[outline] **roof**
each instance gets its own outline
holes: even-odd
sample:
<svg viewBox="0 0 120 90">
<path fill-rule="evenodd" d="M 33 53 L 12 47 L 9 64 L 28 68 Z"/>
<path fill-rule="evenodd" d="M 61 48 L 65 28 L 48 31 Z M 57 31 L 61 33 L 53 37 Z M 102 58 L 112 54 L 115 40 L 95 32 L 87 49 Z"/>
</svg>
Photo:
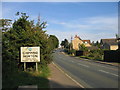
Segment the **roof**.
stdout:
<svg viewBox="0 0 120 90">
<path fill-rule="evenodd" d="M 106 43 L 104 44 L 114 45 L 118 45 L 118 42 L 108 42 L 110 43 Z"/>
<path fill-rule="evenodd" d="M 101 39 L 101 43 L 103 44 L 116 45 L 118 44 L 116 38 L 112 38 L 110 39 Z"/>
<path fill-rule="evenodd" d="M 102 44 L 107 43 L 116 42 L 116 39 L 101 39 L 101 42 Z"/>
<path fill-rule="evenodd" d="M 82 39 L 78 36 L 76 34 L 74 38 L 77 38 L 81 40 Z"/>
<path fill-rule="evenodd" d="M 96 46 L 91 46 L 93 47 L 86 47 L 90 50 L 93 50 L 100 49 Z"/>
<path fill-rule="evenodd" d="M 91 43 L 90 40 L 81 40 L 85 43 L 86 42 L 90 44 Z"/>
<path fill-rule="evenodd" d="M 120 38 L 117 38 L 117 40 L 120 40 Z"/>
</svg>

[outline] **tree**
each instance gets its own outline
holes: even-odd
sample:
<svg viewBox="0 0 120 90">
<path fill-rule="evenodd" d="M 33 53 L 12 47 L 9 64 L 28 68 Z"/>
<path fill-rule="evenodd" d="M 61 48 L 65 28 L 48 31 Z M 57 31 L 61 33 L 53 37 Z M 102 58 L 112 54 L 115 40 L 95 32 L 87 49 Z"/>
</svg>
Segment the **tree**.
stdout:
<svg viewBox="0 0 120 90">
<path fill-rule="evenodd" d="M 100 44 L 97 40 L 96 43 L 94 45 L 98 47 L 99 49 L 101 45 L 101 42 Z"/>
<path fill-rule="evenodd" d="M 27 13 L 19 13 L 18 11 L 17 15 L 21 16 L 16 20 L 15 20 L 10 29 L 3 32 L 2 33 L 2 67 L 5 67 L 3 68 L 2 69 L 3 78 L 2 76 L 3 86 L 3 88 L 11 88 L 9 87 L 5 87 L 5 85 L 11 85 L 11 87 L 13 83 L 18 82 L 19 82 L 21 86 L 21 82 L 19 78 L 17 78 L 15 77 L 19 74 L 24 76 L 24 74 L 20 74 L 23 69 L 23 63 L 20 62 L 20 47 L 39 46 L 40 48 L 40 62 L 38 64 L 38 69 L 41 68 L 40 70 L 44 69 L 44 67 L 47 67 L 47 63 L 48 64 L 52 61 L 51 54 L 52 53 L 50 53 L 52 49 L 49 49 L 49 47 L 51 48 L 49 41 L 49 37 L 52 41 L 53 38 L 52 44 L 54 41 L 54 47 L 58 47 L 58 41 L 57 37 L 53 36 L 48 37 L 50 36 L 47 33 L 46 35 L 46 31 L 42 30 L 46 27 L 46 23 L 44 22 L 39 22 L 39 24 L 34 24 L 34 22 L 27 19 L 30 17 L 25 14 Z M 35 67 L 35 63 L 27 63 L 28 66 Z M 18 85 L 19 84 L 15 85 L 18 86 Z"/>
<path fill-rule="evenodd" d="M 59 42 L 58 38 L 54 35 L 50 35 L 48 39 L 49 43 L 49 48 L 52 50 L 56 48 L 58 48 L 59 44 Z"/>
<path fill-rule="evenodd" d="M 70 42 L 68 46 L 71 51 L 73 48 L 72 42 L 71 44 Z"/>
<path fill-rule="evenodd" d="M 116 34 L 116 38 L 119 38 L 119 36 L 120 35 Z"/>
<path fill-rule="evenodd" d="M 87 46 L 86 48 L 84 44 L 80 44 L 82 45 L 79 45 L 79 50 L 86 51 L 88 50 Z"/>
<path fill-rule="evenodd" d="M 69 43 L 67 39 L 63 40 L 65 41 L 65 48 L 68 48 Z"/>
<path fill-rule="evenodd" d="M 95 43 L 94 42 L 93 40 L 91 44 L 92 44 L 92 45 L 93 47 Z"/>
<path fill-rule="evenodd" d="M 9 29 L 11 24 L 12 24 L 11 21 L 13 20 L 7 19 L 0 19 L 0 26 L 1 24 L 0 28 L 1 27 L 3 32 L 5 32 Z"/>
<path fill-rule="evenodd" d="M 65 40 L 61 42 L 61 46 L 65 46 L 63 47 L 67 49 L 69 48 L 69 43 L 67 39 L 63 39 Z"/>
<path fill-rule="evenodd" d="M 63 40 L 60 45 L 63 46 L 64 46 L 65 42 Z"/>
<path fill-rule="evenodd" d="M 2 51 L 3 61 L 4 59 L 3 63 L 3 67 L 6 67 L 7 70 L 8 71 L 12 70 L 11 71 L 11 72 L 15 70 L 13 69 L 17 69 L 18 65 L 20 66 L 23 64 L 21 63 L 20 62 L 20 47 L 27 46 L 25 47 L 32 46 L 40 46 L 41 52 L 41 62 L 38 64 L 42 65 L 46 65 L 51 62 L 52 59 L 51 58 L 50 50 L 48 48 L 49 45 L 48 40 L 48 35 L 45 33 L 47 32 L 42 29 L 45 28 L 46 23 L 43 23 L 38 26 L 37 25 L 31 26 L 31 21 L 28 20 L 28 16 L 29 17 L 28 15 L 27 17 L 25 13 L 21 13 L 21 15 L 19 12 L 20 18 L 15 21 L 14 22 L 12 26 L 9 31 L 4 32 L 3 35 L 3 39 L 2 37 L 3 41 L 2 46 L 3 46 Z M 4 71 L 6 71 L 6 70 L 4 70 L 2 71 L 5 73 Z"/>
</svg>

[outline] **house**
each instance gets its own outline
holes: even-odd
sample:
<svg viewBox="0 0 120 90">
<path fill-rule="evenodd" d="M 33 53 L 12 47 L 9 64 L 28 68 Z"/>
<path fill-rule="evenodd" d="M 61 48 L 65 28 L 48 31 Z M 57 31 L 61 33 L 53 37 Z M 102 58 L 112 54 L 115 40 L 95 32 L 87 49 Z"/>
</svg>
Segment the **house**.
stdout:
<svg viewBox="0 0 120 90">
<path fill-rule="evenodd" d="M 96 50 L 100 49 L 96 46 L 90 46 L 92 47 L 87 47 L 89 51 L 90 50 Z"/>
<path fill-rule="evenodd" d="M 120 50 L 120 38 L 117 38 L 118 46 L 118 50 Z"/>
<path fill-rule="evenodd" d="M 90 40 L 82 40 L 85 46 L 87 47 L 91 47 L 91 45 Z"/>
<path fill-rule="evenodd" d="M 84 47 L 91 47 L 90 40 L 82 40 L 79 36 L 75 35 L 74 40 L 72 40 L 73 49 L 78 50 L 79 50 L 79 46 L 83 44 L 86 46 Z"/>
<path fill-rule="evenodd" d="M 102 48 L 103 49 L 116 50 L 118 49 L 118 43 L 116 39 L 114 38 L 110 38 L 112 39 L 101 39 L 100 44 L 101 42 Z"/>
</svg>

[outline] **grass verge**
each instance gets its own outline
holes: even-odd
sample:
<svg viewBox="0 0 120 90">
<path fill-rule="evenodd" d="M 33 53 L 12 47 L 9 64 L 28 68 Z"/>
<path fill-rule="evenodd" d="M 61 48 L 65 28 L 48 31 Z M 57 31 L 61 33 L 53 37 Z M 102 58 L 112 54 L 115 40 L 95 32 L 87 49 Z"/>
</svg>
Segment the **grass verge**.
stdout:
<svg viewBox="0 0 120 90">
<path fill-rule="evenodd" d="M 38 90 L 40 90 L 40 88 L 43 88 L 49 90 L 49 80 L 46 78 L 50 75 L 50 71 L 47 65 L 45 68 L 45 66 L 42 68 L 43 69 L 37 72 L 35 71 L 29 71 L 23 72 L 25 71 L 13 72 L 15 73 L 11 72 L 12 73 L 9 72 L 5 74 L 7 75 L 3 75 L 2 80 L 3 78 L 2 83 L 2 85 L 3 89 L 1 90 L 17 90 L 18 86 L 29 85 L 37 85 L 39 89 Z"/>
<path fill-rule="evenodd" d="M 99 58 L 99 59 L 92 57 L 84 56 L 80 56 L 78 57 L 83 58 L 93 60 L 99 61 L 103 61 L 104 60 Z"/>
</svg>

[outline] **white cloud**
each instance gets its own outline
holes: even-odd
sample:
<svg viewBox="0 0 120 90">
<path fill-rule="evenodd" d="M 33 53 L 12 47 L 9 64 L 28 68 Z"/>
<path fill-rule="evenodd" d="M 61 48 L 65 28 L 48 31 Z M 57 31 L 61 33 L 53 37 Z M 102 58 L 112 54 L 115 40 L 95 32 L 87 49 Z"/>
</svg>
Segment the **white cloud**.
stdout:
<svg viewBox="0 0 120 90">
<path fill-rule="evenodd" d="M 72 29 L 85 30 L 109 30 L 116 31 L 118 28 L 118 18 L 116 17 L 92 17 L 88 18 L 84 18 L 76 20 L 74 20 L 67 22 L 63 22 L 65 21 L 61 22 L 56 20 L 50 20 L 51 23 L 61 25 L 66 28 Z"/>
<path fill-rule="evenodd" d="M 112 24 L 116 24 L 118 19 L 117 17 L 90 17 L 92 18 L 87 18 L 86 22 L 92 24 L 107 24 L 111 25 Z"/>
<path fill-rule="evenodd" d="M 52 21 L 51 19 L 50 22 L 51 20 L 51 25 L 58 24 L 58 25 L 62 25 L 66 30 L 64 31 L 60 29 L 48 29 L 48 31 L 46 31 L 50 34 L 53 34 L 57 36 L 59 38 L 60 42 L 64 39 L 66 38 L 70 41 L 71 36 L 73 36 L 73 38 L 76 34 L 80 36 L 82 40 L 83 39 L 90 39 L 91 41 L 95 41 L 99 40 L 103 38 L 115 38 L 115 35 L 118 31 L 118 18 L 116 17 L 93 17 L 89 18 L 83 18 L 81 22 L 81 20 L 74 20 L 67 22 L 62 21 L 62 22 L 55 20 Z M 83 23 L 84 21 L 84 25 Z"/>
<path fill-rule="evenodd" d="M 90 42 L 95 41 L 100 41 L 100 39 L 109 38 L 115 38 L 115 34 L 109 32 L 105 32 L 95 33 L 96 34 L 92 33 L 82 33 L 79 31 L 75 31 L 67 32 L 65 31 L 63 32 L 59 30 L 47 30 L 47 33 L 51 35 L 56 35 L 58 37 L 60 44 L 62 40 L 63 42 L 64 39 L 68 39 L 69 43 L 71 41 L 71 37 L 75 38 L 73 37 L 76 35 L 80 36 L 81 39 L 86 40 L 88 39 L 92 41 Z"/>
</svg>

